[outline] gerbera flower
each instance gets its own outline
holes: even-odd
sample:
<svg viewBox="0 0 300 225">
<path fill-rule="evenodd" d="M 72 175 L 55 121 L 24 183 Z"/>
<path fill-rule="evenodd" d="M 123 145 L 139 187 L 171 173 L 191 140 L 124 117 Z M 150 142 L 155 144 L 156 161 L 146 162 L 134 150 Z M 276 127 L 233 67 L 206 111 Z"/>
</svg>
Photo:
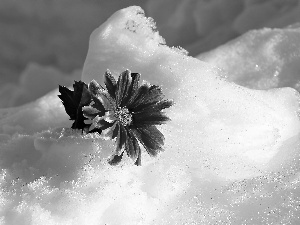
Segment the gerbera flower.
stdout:
<svg viewBox="0 0 300 225">
<path fill-rule="evenodd" d="M 104 136 L 112 139 L 116 139 L 116 150 L 115 154 L 109 161 L 110 164 L 116 164 L 120 162 L 125 151 L 129 157 L 133 159 L 136 165 L 141 165 L 141 154 L 140 143 L 144 146 L 149 155 L 156 156 L 158 152 L 163 151 L 164 140 L 164 136 L 155 126 L 160 125 L 169 120 L 169 119 L 162 110 L 171 106 L 173 102 L 169 100 L 163 100 L 163 94 L 160 87 L 146 83 L 139 86 L 140 74 L 136 73 L 131 73 L 128 69 L 120 74 L 117 82 L 108 70 L 104 76 L 104 81 L 106 88 L 101 87 L 94 79 L 89 85 L 89 90 L 92 96 L 92 104 L 83 108 L 84 116 L 92 121 L 89 132 L 98 132 Z"/>
</svg>

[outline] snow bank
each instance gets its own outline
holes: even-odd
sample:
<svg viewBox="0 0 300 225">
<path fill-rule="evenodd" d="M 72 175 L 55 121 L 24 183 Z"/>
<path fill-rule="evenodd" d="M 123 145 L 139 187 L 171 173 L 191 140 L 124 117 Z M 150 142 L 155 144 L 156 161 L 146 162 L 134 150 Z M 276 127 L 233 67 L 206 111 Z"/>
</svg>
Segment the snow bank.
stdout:
<svg viewBox="0 0 300 225">
<path fill-rule="evenodd" d="M 266 27 L 273 28 L 281 28 L 295 23 L 300 22 L 300 5 L 298 0 L 280 1 L 282 0 L 214 0 L 208 1 L 186 0 L 148 0 L 146 6 L 146 12 L 157 21 L 158 27 L 163 37 L 166 38 L 168 45 L 181 46 L 188 50 L 193 56 L 205 51 L 212 49 L 252 29 L 258 29 Z"/>
<path fill-rule="evenodd" d="M 251 31 L 238 38 L 233 40 L 226 44 L 206 53 L 200 54 L 197 58 L 224 70 L 227 74 L 227 79 L 241 85 L 254 89 L 268 89 L 282 87 L 292 87 L 300 91 L 300 50 L 299 46 L 300 40 L 300 29 L 299 24 L 282 29 L 264 29 Z"/>
<path fill-rule="evenodd" d="M 156 158 L 151 158 L 143 154 L 143 166 L 139 167 L 133 166 L 131 160 L 126 158 L 119 166 L 109 166 L 105 159 L 115 150 L 113 142 L 103 140 L 96 135 L 81 136 L 80 132 L 76 132 L 66 128 L 71 125 L 55 91 L 30 104 L 17 108 L 1 109 L 0 164 L 1 168 L 0 185 L 0 224 L 108 224 L 112 225 L 127 224 L 263 224 L 282 223 L 299 224 L 299 139 L 300 123 L 298 115 L 299 103 L 299 94 L 292 88 L 273 89 L 268 91 L 248 89 L 227 81 L 223 72 L 211 65 L 186 55 L 184 50 L 167 47 L 156 31 L 152 20 L 144 17 L 143 12 L 140 7 L 131 7 L 115 13 L 111 18 L 92 33 L 87 57 L 83 71 L 82 78 L 86 83 L 95 78 L 100 84 L 104 73 L 108 67 L 115 75 L 128 68 L 133 72 L 140 72 L 145 80 L 162 86 L 167 98 L 174 99 L 175 105 L 167 111 L 172 121 L 160 128 L 166 137 L 165 151 Z"/>
</svg>

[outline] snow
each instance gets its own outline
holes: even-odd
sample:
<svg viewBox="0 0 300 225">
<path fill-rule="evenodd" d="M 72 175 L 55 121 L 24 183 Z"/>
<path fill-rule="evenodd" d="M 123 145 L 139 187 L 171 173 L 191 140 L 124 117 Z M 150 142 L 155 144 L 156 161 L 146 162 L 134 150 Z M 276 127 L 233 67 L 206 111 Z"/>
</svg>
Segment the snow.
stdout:
<svg viewBox="0 0 300 225">
<path fill-rule="evenodd" d="M 299 74 L 300 68 L 299 62 L 300 58 L 300 49 L 298 48 L 300 40 L 300 29 L 299 24 L 282 29 L 273 29 L 267 28 L 259 30 L 250 31 L 238 38 L 228 43 L 208 52 L 199 55 L 197 58 L 210 64 L 222 69 L 227 73 L 226 75 L 227 79 L 241 85 L 254 89 L 268 89 L 282 87 L 292 87 L 300 91 L 300 78 Z"/>
<path fill-rule="evenodd" d="M 273 30 L 262 30 L 247 34 L 211 52 L 199 56 L 203 61 L 188 56 L 184 50 L 168 47 L 161 36 L 154 29 L 153 20 L 145 17 L 140 7 L 130 7 L 117 12 L 91 34 L 87 56 L 81 77 L 86 83 L 94 79 L 103 84 L 103 75 L 107 68 L 116 76 L 125 69 L 142 73 L 142 79 L 162 86 L 166 97 L 174 100 L 175 105 L 166 111 L 173 121 L 159 127 L 166 137 L 165 151 L 156 158 L 151 158 L 143 151 L 142 159 L 143 166 L 137 168 L 128 157 L 118 166 L 109 166 L 107 159 L 115 149 L 113 142 L 101 139 L 97 134 L 83 136 L 78 132 L 68 129 L 71 125 L 55 90 L 32 102 L 15 108 L 0 109 L 0 163 L 1 167 L 0 186 L 0 224 L 116 224 L 258 224 L 299 224 L 299 134 L 300 130 L 299 111 L 299 93 L 293 88 L 268 89 L 272 87 L 282 87 L 285 73 L 282 68 L 297 64 L 300 55 L 292 46 L 299 45 L 297 27 Z M 47 83 L 70 82 L 61 72 L 36 66 L 29 67 L 27 74 L 50 73 L 56 74 Z M 266 86 L 268 90 L 256 90 L 261 77 L 271 77 L 275 65 L 279 66 L 279 82 L 274 86 Z M 20 86 L 24 93 L 35 86 L 28 79 L 36 80 L 36 85 L 42 89 L 36 75 L 24 76 Z M 297 80 L 297 66 L 293 66 L 288 77 Z M 243 65 L 255 65 L 263 62 L 264 69 L 258 70 Z M 256 55 L 247 53 L 262 50 Z M 238 81 L 252 89 L 238 85 Z M 230 78 L 231 71 L 238 71 Z M 249 84 L 249 76 L 253 82 Z"/>
<path fill-rule="evenodd" d="M 67 86 L 71 85 L 74 80 L 79 80 L 81 76 L 81 71 L 77 70 L 67 75 L 64 73 L 53 67 L 44 67 L 35 63 L 30 63 L 21 74 L 18 84 L 10 84 L 3 87 L 0 91 L 0 96 L 4 96 L 0 100 L 0 104 L 3 105 L 13 106 L 14 105 L 22 105 L 38 98 L 57 88 L 58 85 L 63 85 Z"/>
</svg>

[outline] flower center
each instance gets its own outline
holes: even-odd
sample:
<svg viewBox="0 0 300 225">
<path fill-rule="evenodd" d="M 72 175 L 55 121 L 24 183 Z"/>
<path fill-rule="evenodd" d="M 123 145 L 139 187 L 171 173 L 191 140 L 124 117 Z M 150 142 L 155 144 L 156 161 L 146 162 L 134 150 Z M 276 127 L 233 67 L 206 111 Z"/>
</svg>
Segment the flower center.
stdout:
<svg viewBox="0 0 300 225">
<path fill-rule="evenodd" d="M 124 126 L 130 125 L 132 122 L 132 115 L 126 107 L 118 107 L 114 112 L 115 118 Z"/>
</svg>

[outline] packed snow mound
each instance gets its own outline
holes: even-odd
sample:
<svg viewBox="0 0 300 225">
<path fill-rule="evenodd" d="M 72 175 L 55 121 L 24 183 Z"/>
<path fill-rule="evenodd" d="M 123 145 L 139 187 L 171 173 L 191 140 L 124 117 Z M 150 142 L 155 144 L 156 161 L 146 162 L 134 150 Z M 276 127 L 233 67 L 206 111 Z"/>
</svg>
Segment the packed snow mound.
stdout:
<svg viewBox="0 0 300 225">
<path fill-rule="evenodd" d="M 299 24 L 282 29 L 265 29 L 250 31 L 238 38 L 231 41 L 225 45 L 219 47 L 206 53 L 200 54 L 197 58 L 224 70 L 227 74 L 227 79 L 241 85 L 254 89 L 268 89 L 282 87 L 292 87 L 300 91 L 300 50 L 299 46 L 300 40 L 300 29 Z"/>
<path fill-rule="evenodd" d="M 282 0 L 212 0 L 208 1 L 188 0 L 148 0 L 146 6 L 146 11 L 150 16 L 154 18 L 157 23 L 162 36 L 166 39 L 168 45 L 181 46 L 188 50 L 192 56 L 209 50 L 234 38 L 252 29 L 258 29 L 266 27 L 273 28 L 281 28 L 295 23 L 300 22 L 300 5 L 298 0 L 280 1 Z"/>
<path fill-rule="evenodd" d="M 143 12 L 138 6 L 132 10 L 122 10 L 115 14 L 105 23 L 92 33 L 87 58 L 83 70 L 82 80 L 88 82 L 94 79 L 103 84 L 103 77 L 98 74 L 104 74 L 107 69 L 111 70 L 113 74 L 119 74 L 127 68 L 134 72 L 140 72 L 144 79 L 154 84 L 161 85 L 165 90 L 166 97 L 174 99 L 176 106 L 172 113 L 174 114 L 173 123 L 180 126 L 189 136 L 194 138 L 194 132 L 200 141 L 197 145 L 202 147 L 204 138 L 212 139 L 216 138 L 215 143 L 225 142 L 227 145 L 219 145 L 205 154 L 218 154 L 222 152 L 230 153 L 231 160 L 241 160 L 239 156 L 251 162 L 249 167 L 253 167 L 252 163 L 257 162 L 259 169 L 277 153 L 276 149 L 286 140 L 299 132 L 299 120 L 297 114 L 299 97 L 296 91 L 289 88 L 265 91 L 250 90 L 226 81 L 217 69 L 207 64 L 185 55 L 183 50 L 167 47 L 157 32 L 153 32 L 154 28 L 150 18 L 144 17 Z M 240 169 L 240 173 L 244 173 L 244 169 Z M 257 147 L 254 143 L 261 143 Z M 243 133 L 243 138 L 239 137 Z"/>
<path fill-rule="evenodd" d="M 298 117 L 299 103 L 299 93 L 291 88 L 273 89 L 268 91 L 249 89 L 226 80 L 226 74 L 214 66 L 186 55 L 185 50 L 167 47 L 164 41 L 155 30 L 153 20 L 144 16 L 143 10 L 139 7 L 130 7 L 117 12 L 92 33 L 81 79 L 87 83 L 94 79 L 102 85 L 104 72 L 109 69 L 115 77 L 126 69 L 141 73 L 142 78 L 152 84 L 161 86 L 168 99 L 173 99 L 176 105 L 165 111 L 172 120 L 159 128 L 165 136 L 165 151 L 153 159 L 142 152 L 143 163 L 141 167 L 134 166 L 128 157 L 119 166 L 109 166 L 107 159 L 115 149 L 114 143 L 108 140 L 104 140 L 95 134 L 83 135 L 79 132 L 68 129 L 71 125 L 55 90 L 32 103 L 16 108 L 0 109 L 0 124 L 1 128 L 0 143 L 0 224 L 98 224 L 118 225 L 123 224 L 160 224 L 259 224 L 282 223 L 299 224 L 299 206 L 299 149 L 300 122 Z"/>
</svg>

